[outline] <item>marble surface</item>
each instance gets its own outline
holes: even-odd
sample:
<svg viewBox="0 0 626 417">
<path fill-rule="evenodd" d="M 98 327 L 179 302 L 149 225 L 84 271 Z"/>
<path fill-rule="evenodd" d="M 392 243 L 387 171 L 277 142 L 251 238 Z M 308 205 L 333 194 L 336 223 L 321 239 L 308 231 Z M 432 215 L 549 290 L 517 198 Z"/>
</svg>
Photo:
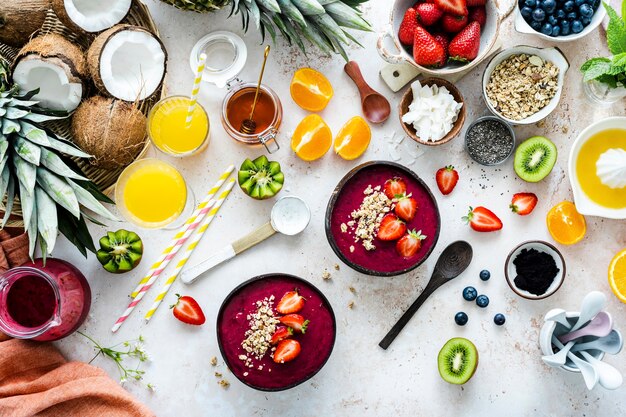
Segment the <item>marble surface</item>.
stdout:
<svg viewBox="0 0 626 417">
<path fill-rule="evenodd" d="M 574 311 L 590 289 L 606 292 L 617 329 L 626 330 L 626 306 L 612 296 L 606 277 L 607 264 L 616 252 L 626 246 L 626 222 L 589 217 L 587 238 L 573 247 L 560 247 L 569 268 L 564 285 L 554 296 L 542 301 L 527 301 L 510 292 L 502 270 L 506 254 L 521 241 L 532 239 L 551 240 L 545 225 L 545 215 L 551 206 L 572 196 L 566 170 L 568 148 L 579 131 L 596 119 L 626 113 L 624 100 L 608 109 L 591 105 L 583 96 L 578 68 L 587 58 L 607 53 L 602 28 L 577 43 L 559 45 L 571 63 L 562 100 L 557 110 L 540 126 L 515 127 L 519 140 L 539 133 L 553 139 L 560 153 L 552 175 L 539 184 L 525 184 L 514 174 L 511 161 L 492 169 L 474 164 L 464 150 L 462 136 L 441 147 L 422 148 L 423 156 L 404 161 L 433 188 L 435 172 L 439 167 L 454 163 L 462 177 L 456 189 L 448 198 L 436 193 L 442 216 L 441 236 L 432 257 L 412 273 L 392 278 L 366 277 L 341 264 L 327 243 L 323 226 L 326 203 L 335 185 L 346 172 L 361 162 L 378 159 L 391 160 L 408 153 L 394 148 L 389 137 L 401 131 L 395 106 L 401 93 L 392 94 L 377 77 L 381 62 L 374 48 L 377 35 L 386 25 L 390 1 L 372 0 L 365 7 L 366 17 L 372 21 L 376 32 L 356 35 L 366 48 L 350 47 L 350 56 L 361 63 L 366 79 L 394 103 L 394 111 L 385 125 L 373 127 L 372 145 L 358 161 L 344 161 L 331 152 L 315 163 L 302 162 L 289 150 L 289 134 L 307 113 L 292 103 L 287 84 L 294 70 L 308 65 L 324 72 L 332 82 L 336 93 L 328 108 L 321 113 L 335 133 L 348 118 L 361 113 L 356 89 L 343 71 L 343 59 L 318 57 L 313 51 L 308 57 L 280 42 L 273 48 L 266 71 L 266 82 L 282 99 L 286 115 L 279 140 L 282 147 L 276 156 L 287 176 L 283 195 L 298 194 L 310 204 L 313 218 L 307 230 L 298 237 L 277 236 L 219 268 L 189 288 L 178 282 L 148 326 L 142 318 L 155 293 L 150 294 L 116 335 L 109 330 L 128 302 L 127 295 L 170 239 L 171 231 L 141 231 L 146 247 L 143 264 L 132 273 L 116 277 L 103 271 L 93 255 L 85 260 L 62 238 L 54 254 L 75 264 L 87 275 L 94 294 L 92 310 L 82 330 L 108 346 L 143 334 L 152 360 L 146 367 L 145 381 L 157 385 L 154 393 L 137 384 L 128 383 L 127 388 L 152 408 L 158 416 L 381 416 L 456 416 L 626 416 L 626 386 L 611 393 L 600 388 L 588 393 L 580 376 L 548 368 L 540 360 L 538 335 L 544 313 L 555 306 Z M 299 275 L 321 288 L 334 307 L 338 323 L 337 345 L 326 367 L 311 380 L 287 392 L 265 393 L 252 390 L 235 379 L 223 365 L 216 342 L 215 319 L 222 300 L 238 284 L 255 275 L 277 271 Z M 188 94 L 192 79 L 187 57 L 195 41 L 209 31 L 224 29 L 241 33 L 239 17 L 226 21 L 228 10 L 208 16 L 180 12 L 155 0 L 147 0 L 170 56 L 167 83 L 169 92 Z M 208 109 L 212 125 L 210 147 L 199 156 L 173 161 L 187 178 L 196 195 L 203 195 L 226 165 L 260 155 L 261 149 L 243 146 L 230 139 L 221 127 L 218 114 L 225 91 L 206 85 L 199 101 Z M 439 253 L 449 242 L 461 238 L 474 245 L 474 261 L 464 275 L 435 292 L 387 351 L 378 348 L 378 341 L 425 286 Z M 237 189 L 226 203 L 190 262 L 194 263 L 266 221 L 273 201 L 254 202 Z M 463 387 L 449 385 L 439 377 L 435 358 L 444 342 L 455 335 L 472 339 L 480 352 L 480 364 L 474 378 Z M 208 323 L 196 329 L 176 321 L 167 307 L 179 292 L 194 296 L 204 308 Z M 487 205 L 502 217 L 504 230 L 491 234 L 476 234 L 460 221 L 469 205 Z M 479 91 L 484 62 L 457 84 L 467 100 L 467 123 L 488 112 Z M 541 201 L 533 214 L 525 218 L 514 215 L 507 209 L 513 192 L 534 191 Z M 84 337 L 75 334 L 57 344 L 69 359 L 89 360 L 94 354 Z M 241 78 L 255 80 L 262 54 L 259 36 L 252 30 L 245 38 L 251 58 Z M 549 46 L 548 42 L 513 32 L 511 19 L 506 19 L 500 32 L 504 47 L 522 44 Z M 469 284 L 490 297 L 491 304 L 485 310 L 463 300 L 460 291 Z M 98 357 L 94 362 L 116 378 L 120 377 L 113 363 Z M 469 322 L 464 328 L 454 324 L 454 313 L 463 310 L 469 314 Z M 491 318 L 499 311 L 507 315 L 506 326 L 496 327 Z M 626 373 L 623 354 L 606 360 Z M 222 372 L 231 384 L 227 390 L 219 386 L 214 371 Z M 483 283 L 477 276 L 481 268 L 493 271 L 491 280 Z M 221 360 L 215 369 L 208 362 L 215 354 Z M 326 283 L 321 276 L 326 269 L 333 277 Z M 95 237 L 106 229 L 92 226 Z"/>
</svg>

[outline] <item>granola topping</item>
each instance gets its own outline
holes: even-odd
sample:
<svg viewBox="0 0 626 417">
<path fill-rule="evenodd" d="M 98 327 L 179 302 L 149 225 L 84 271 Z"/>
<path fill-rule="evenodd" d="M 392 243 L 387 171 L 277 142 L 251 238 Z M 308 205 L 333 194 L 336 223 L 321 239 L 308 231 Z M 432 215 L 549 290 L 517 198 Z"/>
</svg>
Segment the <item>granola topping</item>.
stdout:
<svg viewBox="0 0 626 417">
<path fill-rule="evenodd" d="M 240 354 L 238 358 L 245 363 L 248 368 L 254 368 L 253 360 L 261 360 L 270 348 L 270 343 L 272 336 L 276 331 L 276 327 L 279 322 L 274 316 L 273 307 L 275 297 L 272 295 L 254 303 L 257 309 L 255 313 L 250 314 L 246 317 L 249 322 L 249 328 L 245 333 L 246 338 L 242 341 L 241 345 L 245 352 L 244 354 Z"/>
</svg>

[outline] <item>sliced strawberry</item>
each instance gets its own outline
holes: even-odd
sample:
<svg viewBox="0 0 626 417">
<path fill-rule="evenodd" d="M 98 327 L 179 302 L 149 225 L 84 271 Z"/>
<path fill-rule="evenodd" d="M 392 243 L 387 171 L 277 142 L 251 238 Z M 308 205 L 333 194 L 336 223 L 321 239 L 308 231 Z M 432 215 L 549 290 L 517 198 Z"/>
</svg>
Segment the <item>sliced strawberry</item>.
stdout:
<svg viewBox="0 0 626 417">
<path fill-rule="evenodd" d="M 473 209 L 471 206 L 467 216 L 463 217 L 463 220 L 467 223 L 469 223 L 472 229 L 479 232 L 490 232 L 502 229 L 503 225 L 500 219 L 491 211 L 484 207 L 480 206 Z"/>
<path fill-rule="evenodd" d="M 289 327 L 279 327 L 272 336 L 270 343 L 273 345 L 275 345 L 281 341 L 285 339 L 287 339 L 293 335 L 293 330 Z"/>
<path fill-rule="evenodd" d="M 280 322 L 285 325 L 297 332 L 305 334 L 308 325 L 310 322 L 309 320 L 305 320 L 304 317 L 298 314 L 289 314 L 279 318 Z"/>
<path fill-rule="evenodd" d="M 387 214 L 382 220 L 377 235 L 378 239 L 385 241 L 391 241 L 396 240 L 403 236 L 406 231 L 406 227 L 405 223 L 401 220 L 394 214 Z"/>
<path fill-rule="evenodd" d="M 485 6 L 486 4 L 486 0 L 466 0 L 466 3 L 467 7 Z"/>
<path fill-rule="evenodd" d="M 442 17 L 443 13 L 435 4 L 426 3 L 422 3 L 416 6 L 417 16 L 417 21 L 424 26 L 430 26 L 434 24 Z"/>
<path fill-rule="evenodd" d="M 176 318 L 184 323 L 192 325 L 200 325 L 204 324 L 206 320 L 203 312 L 196 300 L 189 296 L 181 296 L 177 294 L 177 302 L 169 307 L 173 310 L 173 314 Z"/>
<path fill-rule="evenodd" d="M 417 232 L 414 230 L 409 232 L 400 238 L 396 244 L 396 249 L 398 253 L 405 258 L 409 258 L 413 256 L 418 252 L 421 247 L 421 241 L 427 237 L 421 234 L 421 230 Z"/>
<path fill-rule="evenodd" d="M 466 27 L 469 21 L 467 15 L 460 15 L 444 14 L 441 20 L 441 26 L 444 31 L 452 34 L 460 32 L 464 28 Z"/>
<path fill-rule="evenodd" d="M 299 294 L 297 290 L 286 292 L 279 302 L 276 307 L 277 311 L 282 314 L 288 314 L 295 313 L 301 310 L 305 303 L 305 299 Z"/>
<path fill-rule="evenodd" d="M 447 58 L 447 53 L 439 42 L 425 29 L 420 26 L 418 26 L 415 31 L 415 35 L 413 47 L 413 55 L 414 61 L 419 65 L 434 68 L 439 68 L 445 65 Z"/>
<path fill-rule="evenodd" d="M 389 179 L 385 182 L 383 191 L 388 198 L 392 199 L 398 196 L 405 194 L 407 189 L 405 181 L 401 178 L 397 177 L 393 177 L 395 178 Z"/>
<path fill-rule="evenodd" d="M 418 25 L 417 15 L 417 11 L 413 8 L 409 8 L 405 13 L 399 29 L 398 34 L 399 39 L 403 44 L 408 45 L 413 45 L 415 29 Z"/>
<path fill-rule="evenodd" d="M 295 340 L 291 339 L 281 340 L 278 345 L 273 355 L 273 361 L 276 363 L 285 363 L 293 360 L 299 355 L 301 351 L 301 347 L 299 342 Z"/>
<path fill-rule="evenodd" d="M 398 199 L 394 211 L 396 215 L 406 222 L 410 222 L 415 216 L 418 208 L 417 201 L 409 195 L 409 196 L 404 195 Z"/>
<path fill-rule="evenodd" d="M 516 193 L 513 197 L 511 202 L 510 207 L 513 212 L 523 216 L 531 213 L 537 204 L 538 200 L 537 196 L 533 193 Z"/>
<path fill-rule="evenodd" d="M 474 21 L 478 22 L 482 29 L 483 28 L 484 28 L 486 21 L 486 10 L 484 6 L 479 6 L 477 7 L 473 7 L 469 9 L 469 15 L 468 17 L 470 22 Z"/>
<path fill-rule="evenodd" d="M 467 15 L 468 13 L 466 2 L 466 0 L 434 0 L 435 4 L 444 12 L 456 15 Z"/>
<path fill-rule="evenodd" d="M 444 168 L 440 168 L 436 173 L 436 182 L 438 187 L 443 195 L 447 195 L 451 193 L 457 184 L 459 179 L 459 174 L 452 165 L 449 165 Z"/>
</svg>

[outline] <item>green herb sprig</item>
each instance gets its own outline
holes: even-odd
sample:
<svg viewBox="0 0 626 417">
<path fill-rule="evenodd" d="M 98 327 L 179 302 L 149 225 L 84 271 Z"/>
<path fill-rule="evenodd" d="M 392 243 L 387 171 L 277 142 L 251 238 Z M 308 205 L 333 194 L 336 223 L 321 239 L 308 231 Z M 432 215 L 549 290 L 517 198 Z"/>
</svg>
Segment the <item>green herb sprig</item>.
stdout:
<svg viewBox="0 0 626 417">
<path fill-rule="evenodd" d="M 610 20 L 606 30 L 607 36 L 607 43 L 613 58 L 603 57 L 593 58 L 587 61 L 580 67 L 583 74 L 583 81 L 587 82 L 595 80 L 608 85 L 612 88 L 622 87 L 626 87 L 626 0 L 622 2 L 622 17 L 620 17 L 614 9 L 604 1 L 603 4 L 606 10 Z"/>
</svg>

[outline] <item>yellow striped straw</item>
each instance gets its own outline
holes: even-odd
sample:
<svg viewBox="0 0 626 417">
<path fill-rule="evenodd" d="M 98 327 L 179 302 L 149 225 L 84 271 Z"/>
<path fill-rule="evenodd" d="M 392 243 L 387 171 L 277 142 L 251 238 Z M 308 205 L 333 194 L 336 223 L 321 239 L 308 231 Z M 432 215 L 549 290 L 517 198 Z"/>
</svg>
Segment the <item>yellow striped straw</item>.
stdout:
<svg viewBox="0 0 626 417">
<path fill-rule="evenodd" d="M 170 277 L 166 281 L 161 291 L 154 300 L 153 304 L 146 314 L 144 319 L 148 321 L 151 319 L 179 274 L 191 256 L 206 231 L 235 184 L 235 179 L 230 179 L 225 188 L 217 199 L 213 207 L 209 212 L 207 217 L 203 221 L 199 228 L 197 233 L 192 241 L 187 248 L 183 257 L 177 264 L 175 269 Z"/>
<path fill-rule="evenodd" d="M 203 74 L 207 57 L 206 53 L 202 53 L 199 58 L 198 65 L 196 72 L 191 95 L 190 99 L 190 103 L 188 108 L 186 120 L 186 128 L 189 128 L 192 122 L 193 116 L 197 101 L 197 97 L 199 93 Z"/>
<path fill-rule="evenodd" d="M 175 255 L 182 245 L 180 243 L 185 241 L 193 231 L 189 226 L 202 219 L 206 214 L 206 208 L 213 203 L 212 199 L 217 194 L 219 190 L 234 170 L 234 165 L 230 165 L 220 176 L 215 184 L 207 193 L 205 197 L 199 204 L 191 216 L 179 229 L 176 234 L 161 254 L 157 261 L 152 265 L 150 269 L 138 284 L 134 291 L 131 294 L 132 299 L 136 297 L 144 285 L 146 285 L 157 271 L 161 271 L 167 264 L 160 266 L 164 261 L 169 263 L 169 259 Z"/>
</svg>

